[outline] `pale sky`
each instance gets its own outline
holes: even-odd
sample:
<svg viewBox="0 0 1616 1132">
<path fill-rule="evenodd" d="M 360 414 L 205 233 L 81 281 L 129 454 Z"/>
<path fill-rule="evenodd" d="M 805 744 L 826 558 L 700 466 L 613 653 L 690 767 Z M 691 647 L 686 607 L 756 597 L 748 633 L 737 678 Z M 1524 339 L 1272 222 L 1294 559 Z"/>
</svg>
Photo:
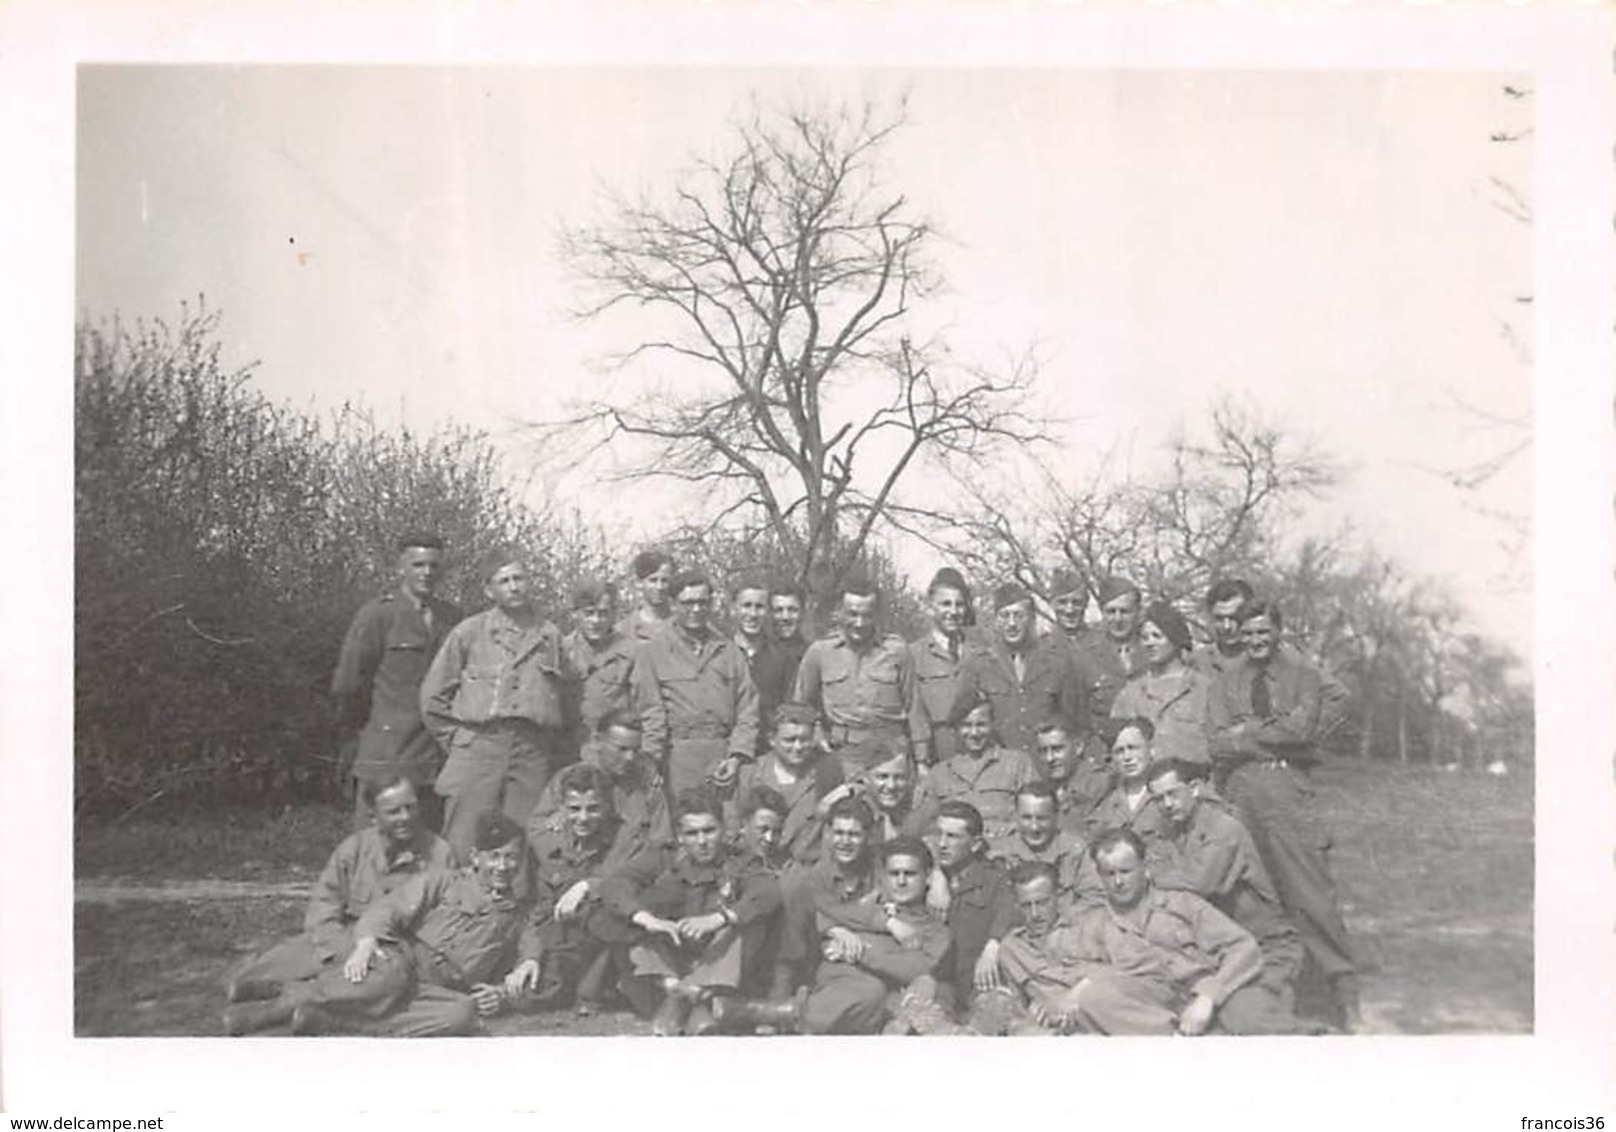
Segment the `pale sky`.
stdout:
<svg viewBox="0 0 1616 1132">
<path fill-rule="evenodd" d="M 1346 486 L 1306 522 L 1321 529 L 1345 520 L 1412 570 L 1445 578 L 1485 628 L 1530 655 L 1531 596 L 1492 584 L 1506 566 L 1497 525 L 1464 512 L 1455 492 L 1417 466 L 1462 467 L 1499 443 L 1452 410 L 1445 388 L 1504 416 L 1531 410 L 1531 375 L 1497 329 L 1531 287 L 1531 232 L 1489 205 L 1491 175 L 1530 191 L 1531 150 L 1488 143 L 1490 132 L 1529 126 L 1530 105 L 1504 97 L 1505 74 L 1014 69 L 859 69 L 85 68 L 79 82 L 78 304 L 89 314 L 171 318 L 199 292 L 224 313 L 223 338 L 232 359 L 257 361 L 260 388 L 305 407 L 362 399 L 384 420 L 426 427 L 449 416 L 488 428 L 509 444 L 513 470 L 527 471 L 531 455 L 512 441 L 511 423 L 548 415 L 599 377 L 591 362 L 632 340 L 632 321 L 582 327 L 566 317 L 575 293 L 555 254 L 557 224 L 591 217 L 602 186 L 655 193 L 699 151 L 711 151 L 748 97 L 890 98 L 907 88 L 911 123 L 889 150 L 888 180 L 949 235 L 937 258 L 951 285 L 927 316 L 949 324 L 958 350 L 989 361 L 1036 342 L 1051 403 L 1077 417 L 1067 457 L 1075 473 L 1112 448 L 1145 458 L 1172 429 L 1195 421 L 1220 393 L 1252 396 L 1286 429 L 1311 436 L 1355 468 Z M 576 474 L 548 485 L 620 529 L 646 530 L 643 514 Z M 1486 505 L 1525 513 L 1531 507 L 1530 457 L 1489 487 Z M 933 562 L 926 551 L 899 546 L 900 561 L 922 576 Z"/>
</svg>

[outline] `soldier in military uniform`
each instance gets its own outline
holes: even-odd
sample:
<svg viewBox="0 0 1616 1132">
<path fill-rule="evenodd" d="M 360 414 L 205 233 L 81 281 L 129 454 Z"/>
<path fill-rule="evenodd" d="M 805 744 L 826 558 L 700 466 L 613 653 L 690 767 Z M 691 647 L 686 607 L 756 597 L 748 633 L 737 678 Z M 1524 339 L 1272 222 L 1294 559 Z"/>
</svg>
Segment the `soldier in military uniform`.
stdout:
<svg viewBox="0 0 1616 1132">
<path fill-rule="evenodd" d="M 775 714 L 769 754 L 740 770 L 734 799 L 737 805 L 749 789 L 763 786 L 780 793 L 786 808 L 781 811 L 780 848 L 793 863 L 811 864 L 818 859 L 828 797 L 843 783 L 840 762 L 821 751 L 813 742 L 814 712 L 802 704 L 785 704 Z"/>
<path fill-rule="evenodd" d="M 960 717 L 961 705 L 980 696 L 991 700 L 997 734 L 1005 746 L 1028 753 L 1033 749 L 1035 727 L 1054 715 L 1084 735 L 1090 723 L 1082 682 L 1067 650 L 1050 638 L 1041 637 L 1035 632 L 1031 593 L 1017 583 L 1005 583 L 995 591 L 994 637 L 990 647 L 972 652 L 962 663 L 957 684 L 954 717 Z"/>
<path fill-rule="evenodd" d="M 570 759 L 577 759 L 581 748 L 598 732 L 602 719 L 610 713 L 632 708 L 633 655 L 637 642 L 618 631 L 614 626 L 617 610 L 617 593 L 614 584 L 591 578 L 579 584 L 573 592 L 572 609 L 578 625 L 564 638 L 563 649 L 568 665 L 580 683 L 577 730 L 568 753 Z"/>
<path fill-rule="evenodd" d="M 411 532 L 398 539 L 398 589 L 369 601 L 358 610 L 344 640 L 331 686 L 349 720 L 363 721 L 349 774 L 355 791 L 355 830 L 363 830 L 371 824 L 363 787 L 406 774 L 416 784 L 424 825 L 435 830 L 441 823 L 441 804 L 430 788 L 442 764 L 443 753 L 423 723 L 420 702 L 420 685 L 446 635 L 462 617 L 459 608 L 434 596 L 443 565 L 444 543 L 437 535 Z"/>
<path fill-rule="evenodd" d="M 326 968 L 345 959 L 354 945 L 353 928 L 368 906 L 425 870 L 455 868 L 455 856 L 447 843 L 422 825 L 417 804 L 417 792 L 410 777 L 401 775 L 387 782 L 369 781 L 360 788 L 369 794 L 365 801 L 375 816 L 373 825 L 346 838 L 333 853 L 313 888 L 304 918 L 304 932 L 253 957 L 239 967 L 227 983 L 227 1000 L 232 1004 L 276 999 L 287 984 L 315 978 Z M 241 1019 L 227 1011 L 225 1032 L 240 1032 Z"/>
<path fill-rule="evenodd" d="M 731 617 L 735 627 L 734 642 L 747 659 L 751 675 L 758 694 L 760 755 L 765 748 L 774 710 L 789 699 L 794 686 L 801 654 L 794 654 L 774 638 L 770 630 L 770 591 L 768 583 L 760 577 L 743 577 L 731 585 Z"/>
<path fill-rule="evenodd" d="M 1087 749 L 1074 741 L 1071 725 L 1058 717 L 1048 718 L 1036 728 L 1034 754 L 1054 789 L 1057 802 L 1059 828 L 1070 832 L 1083 833 L 1088 813 L 1111 789 L 1112 775 L 1109 758 L 1099 759 L 1088 754 Z"/>
<path fill-rule="evenodd" d="M 1101 631 L 1084 632 L 1075 651 L 1076 663 L 1088 683 L 1086 688 L 1091 732 L 1105 733 L 1104 721 L 1109 717 L 1114 699 L 1127 682 L 1142 670 L 1145 662 L 1137 640 L 1142 606 L 1140 587 L 1126 578 L 1111 576 L 1101 581 L 1099 599 L 1103 622 Z"/>
<path fill-rule="evenodd" d="M 926 591 L 933 630 L 907 645 L 915 677 L 922 733 L 915 745 L 916 759 L 922 768 L 952 756 L 958 749 L 957 733 L 951 721 L 960 669 L 971 644 L 966 635 L 967 626 L 974 620 L 972 593 L 963 576 L 951 566 L 938 569 Z"/>
<path fill-rule="evenodd" d="M 1151 743 L 1154 736 L 1154 726 L 1148 719 L 1136 718 L 1116 722 L 1118 728 L 1113 745 L 1113 760 L 1115 775 L 1111 789 L 1091 808 L 1085 819 L 1085 833 L 1090 842 L 1106 831 L 1124 829 L 1131 831 L 1147 844 L 1166 832 L 1167 819 L 1149 791 L 1147 773 L 1152 756 Z"/>
<path fill-rule="evenodd" d="M 676 571 L 672 558 L 661 550 L 649 549 L 636 553 L 630 565 L 639 589 L 640 604 L 623 617 L 616 627 L 618 633 L 636 643 L 647 640 L 661 632 L 671 621 L 672 613 L 670 584 Z"/>
<path fill-rule="evenodd" d="M 1062 913 L 1071 912 L 1081 905 L 1096 905 L 1103 902 L 1103 890 L 1082 836 L 1059 828 L 1056 787 L 1048 780 L 1035 780 L 1020 786 L 1015 795 L 1016 828 L 987 839 L 987 856 L 1009 873 L 1022 861 L 1042 861 L 1056 870 L 1057 895 Z"/>
<path fill-rule="evenodd" d="M 714 588 L 706 575 L 692 571 L 678 574 L 670 584 L 674 596 L 676 615 L 672 626 L 643 643 L 635 659 L 635 702 L 644 726 L 646 749 L 662 768 L 672 794 L 677 795 L 707 782 L 721 791 L 732 788 L 741 765 L 756 758 L 759 722 L 758 697 L 746 657 L 734 642 L 714 632 L 710 623 Z"/>
<path fill-rule="evenodd" d="M 1027 783 L 1045 778 L 1042 772 L 1027 752 L 1009 748 L 994 741 L 996 720 L 993 701 L 980 694 L 974 701 L 962 701 L 957 721 L 961 747 L 958 754 L 932 767 L 915 793 L 914 808 L 930 819 L 942 804 L 955 800 L 968 802 L 987 825 L 987 836 L 997 836 L 1015 829 L 1015 793 Z"/>
<path fill-rule="evenodd" d="M 787 698 L 794 692 L 796 679 L 807 644 L 802 632 L 806 602 L 804 589 L 797 583 L 777 580 L 770 586 L 769 609 L 769 631 L 784 659 L 784 667 L 787 672 Z"/>
<path fill-rule="evenodd" d="M 523 555 L 511 547 L 488 555 L 481 576 L 493 607 L 458 624 L 445 640 L 421 687 L 421 715 L 448 756 L 435 787 L 446 800 L 444 836 L 462 857 L 469 852 L 472 827 L 482 810 L 499 808 L 521 828 L 525 826 L 576 725 L 578 681 L 563 652 L 560 632 L 531 603 Z"/>
<path fill-rule="evenodd" d="M 841 759 L 844 774 L 850 778 L 871 764 L 872 741 L 902 736 L 917 744 L 924 738 L 910 656 L 901 637 L 878 634 L 879 594 L 872 584 L 856 583 L 843 590 L 839 610 L 839 633 L 835 637 L 815 642 L 808 647 L 798 670 L 795 699 L 816 711 L 827 748 Z"/>
</svg>

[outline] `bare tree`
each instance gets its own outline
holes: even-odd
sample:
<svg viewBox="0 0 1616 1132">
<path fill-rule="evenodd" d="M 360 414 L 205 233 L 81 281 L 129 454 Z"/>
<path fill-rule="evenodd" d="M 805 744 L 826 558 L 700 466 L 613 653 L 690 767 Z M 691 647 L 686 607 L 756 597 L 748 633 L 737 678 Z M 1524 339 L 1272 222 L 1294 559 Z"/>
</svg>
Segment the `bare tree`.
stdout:
<svg viewBox="0 0 1616 1132">
<path fill-rule="evenodd" d="M 628 441 L 635 453 L 615 474 L 624 481 L 673 480 L 703 492 L 708 528 L 743 517 L 764 524 L 809 586 L 823 594 L 842 578 L 895 506 L 919 467 L 951 460 L 981 463 L 1002 444 L 1035 445 L 1046 439 L 1045 422 L 1031 410 L 1034 369 L 1030 361 L 1013 364 L 1002 374 L 955 362 L 941 336 L 921 329 L 916 309 L 943 284 L 928 252 L 938 235 L 905 196 L 885 186 L 882 152 L 905 121 L 902 103 L 888 116 L 867 104 L 855 109 L 774 111 L 755 107 L 733 128 L 725 157 L 701 158 L 658 199 L 609 198 L 604 221 L 564 229 L 563 249 L 586 294 L 576 313 L 594 321 L 630 309 L 651 332 L 608 362 L 608 373 L 656 359 L 674 368 L 641 397 L 620 388 L 574 405 L 565 419 L 538 426 L 543 440 L 583 440 L 586 454 Z"/>
</svg>

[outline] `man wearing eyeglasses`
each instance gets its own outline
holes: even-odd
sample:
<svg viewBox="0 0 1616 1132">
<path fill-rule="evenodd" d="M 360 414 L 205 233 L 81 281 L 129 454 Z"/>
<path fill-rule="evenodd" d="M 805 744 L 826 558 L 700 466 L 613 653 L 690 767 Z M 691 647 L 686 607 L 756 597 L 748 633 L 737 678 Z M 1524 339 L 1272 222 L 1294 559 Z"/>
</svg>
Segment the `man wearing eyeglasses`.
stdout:
<svg viewBox="0 0 1616 1132">
<path fill-rule="evenodd" d="M 663 768 L 673 797 L 706 782 L 722 790 L 733 786 L 740 766 L 755 757 L 760 705 L 747 658 L 734 641 L 713 632 L 710 621 L 713 598 L 713 583 L 701 572 L 683 571 L 669 584 L 673 597 L 673 625 L 645 642 L 637 655 L 634 672 L 635 701 L 644 726 L 645 749 Z"/>
</svg>

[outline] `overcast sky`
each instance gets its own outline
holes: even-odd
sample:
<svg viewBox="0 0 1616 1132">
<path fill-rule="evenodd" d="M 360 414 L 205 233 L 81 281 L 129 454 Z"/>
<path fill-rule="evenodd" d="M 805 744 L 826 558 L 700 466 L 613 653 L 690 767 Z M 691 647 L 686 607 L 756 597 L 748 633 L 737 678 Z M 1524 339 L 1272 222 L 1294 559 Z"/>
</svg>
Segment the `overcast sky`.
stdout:
<svg viewBox="0 0 1616 1132">
<path fill-rule="evenodd" d="M 553 414 L 594 375 L 591 365 L 625 331 L 570 322 L 574 289 L 556 257 L 556 226 L 592 216 L 602 187 L 654 191 L 722 141 L 725 124 L 749 96 L 890 99 L 908 89 L 911 123 L 888 151 L 888 180 L 950 236 L 937 255 L 951 286 L 935 308 L 963 352 L 990 359 L 1036 342 L 1050 399 L 1078 418 L 1068 439 L 1074 469 L 1112 448 L 1143 455 L 1225 393 L 1254 397 L 1286 429 L 1313 437 L 1354 468 L 1347 485 L 1308 521 L 1322 528 L 1344 519 L 1416 571 L 1445 577 L 1486 629 L 1530 650 L 1530 592 L 1499 590 L 1501 528 L 1464 510 L 1456 493 L 1421 467 L 1463 467 L 1508 440 L 1455 411 L 1448 390 L 1498 415 L 1530 411 L 1530 371 L 1498 330 L 1531 286 L 1530 231 L 1491 206 L 1493 176 L 1530 191 L 1530 150 L 1488 143 L 1490 132 L 1527 126 L 1531 105 L 1504 97 L 1501 74 L 940 69 L 925 70 L 176 68 L 85 68 L 78 89 L 78 298 L 87 314 L 170 317 L 200 292 L 222 313 L 228 355 L 257 362 L 260 387 L 303 406 L 364 399 L 384 421 L 426 426 L 452 416 L 509 437 L 511 422 Z M 551 484 L 619 528 L 644 522 L 630 507 L 575 476 Z M 1489 485 L 1483 504 L 1525 513 L 1532 502 L 1529 458 Z M 900 547 L 901 560 L 921 575 L 930 556 Z"/>
</svg>

